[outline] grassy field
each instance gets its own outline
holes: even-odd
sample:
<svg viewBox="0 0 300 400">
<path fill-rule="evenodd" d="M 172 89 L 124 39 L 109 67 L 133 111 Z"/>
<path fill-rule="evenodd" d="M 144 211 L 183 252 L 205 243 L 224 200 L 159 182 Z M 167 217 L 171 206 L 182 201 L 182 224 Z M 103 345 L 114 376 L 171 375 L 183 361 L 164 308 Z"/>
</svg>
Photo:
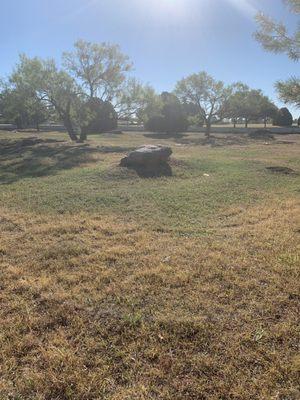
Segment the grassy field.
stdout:
<svg viewBox="0 0 300 400">
<path fill-rule="evenodd" d="M 281 135 L 272 140 L 254 140 L 242 135 L 219 135 L 208 145 L 201 133 L 171 136 L 139 133 L 91 136 L 87 144 L 69 144 L 62 133 L 2 133 L 0 140 L 0 399 L 21 400 L 146 400 L 150 399 L 241 400 L 299 400 L 300 373 L 300 135 Z M 120 168 L 118 164 L 124 153 L 146 142 L 172 145 L 172 176 L 146 179 L 131 170 Z M 269 167 L 290 168 L 275 173 Z"/>
</svg>

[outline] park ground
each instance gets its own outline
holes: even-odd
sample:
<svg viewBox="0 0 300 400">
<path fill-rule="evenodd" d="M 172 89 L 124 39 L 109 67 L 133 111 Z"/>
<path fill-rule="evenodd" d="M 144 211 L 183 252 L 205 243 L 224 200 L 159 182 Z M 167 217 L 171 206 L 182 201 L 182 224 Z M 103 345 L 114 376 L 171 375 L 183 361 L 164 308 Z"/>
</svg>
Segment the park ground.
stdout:
<svg viewBox="0 0 300 400">
<path fill-rule="evenodd" d="M 91 136 L 86 144 L 70 144 L 63 133 L 1 132 L 0 140 L 0 400 L 146 400 L 150 399 L 241 400 L 299 400 L 300 357 L 300 135 L 276 135 L 274 139 L 251 139 L 245 135 L 218 135 L 209 144 L 200 133 L 170 136 L 139 132 Z M 118 166 L 120 160 L 129 150 L 146 143 L 171 145 L 173 152 L 171 163 L 173 176 L 146 179 Z"/>
</svg>

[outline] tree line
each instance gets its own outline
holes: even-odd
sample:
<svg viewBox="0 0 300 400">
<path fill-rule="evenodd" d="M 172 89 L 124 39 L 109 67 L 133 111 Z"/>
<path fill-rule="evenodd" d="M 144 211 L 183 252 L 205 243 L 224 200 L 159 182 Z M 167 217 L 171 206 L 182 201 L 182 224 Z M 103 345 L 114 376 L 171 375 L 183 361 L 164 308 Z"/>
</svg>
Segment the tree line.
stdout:
<svg viewBox="0 0 300 400">
<path fill-rule="evenodd" d="M 206 136 L 210 135 L 212 124 L 228 119 L 235 125 L 242 120 L 247 128 L 249 121 L 263 120 L 265 124 L 272 118 L 275 125 L 290 126 L 294 120 L 286 108 L 279 110 L 273 102 L 259 90 L 251 88 L 240 82 L 229 85 L 215 79 L 206 72 L 201 72 L 190 75 L 177 82 L 172 93 L 164 92 L 158 95 L 153 88 L 131 77 L 132 64 L 127 56 L 123 54 L 119 46 L 105 43 L 93 43 L 80 40 L 75 43 L 73 51 L 62 53 L 61 67 L 53 60 L 44 60 L 36 57 L 32 58 L 22 55 L 8 78 L 1 82 L 0 101 L 0 115 L 5 119 L 15 123 L 18 127 L 37 126 L 46 120 L 59 121 L 63 123 L 72 141 L 84 141 L 89 133 L 96 133 L 113 129 L 117 126 L 117 119 L 135 119 L 143 123 L 147 129 L 155 131 L 173 132 L 186 130 L 189 125 L 206 125 Z M 267 50 L 278 52 L 286 52 L 293 60 L 299 60 L 299 29 L 293 37 L 289 37 L 286 28 L 261 14 L 258 18 L 260 29 L 256 34 L 256 39 L 260 41 Z M 286 82 L 280 82 L 276 84 L 280 97 L 285 102 L 300 107 L 300 84 L 298 78 L 292 77 Z M 300 0 L 286 0 L 293 12 L 300 13 Z"/>
</svg>

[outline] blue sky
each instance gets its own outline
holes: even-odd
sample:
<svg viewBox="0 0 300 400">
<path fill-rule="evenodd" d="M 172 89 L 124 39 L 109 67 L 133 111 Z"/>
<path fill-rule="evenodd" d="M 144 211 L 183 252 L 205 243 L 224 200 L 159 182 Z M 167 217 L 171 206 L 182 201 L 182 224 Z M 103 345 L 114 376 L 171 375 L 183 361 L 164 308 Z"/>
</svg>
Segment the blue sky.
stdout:
<svg viewBox="0 0 300 400">
<path fill-rule="evenodd" d="M 298 73 L 299 64 L 292 62 L 284 55 L 276 55 L 265 52 L 252 36 L 256 26 L 253 18 L 256 12 L 260 10 L 286 23 L 292 28 L 296 26 L 296 20 L 288 11 L 281 0 L 25 0 L 1 0 L 0 49 L 1 58 L 0 67 L 0 77 L 8 74 L 17 60 L 19 53 L 25 53 L 32 56 L 53 57 L 59 60 L 62 51 L 69 50 L 78 38 L 99 42 L 105 41 L 119 44 L 124 52 L 129 55 L 134 65 L 134 75 L 144 82 L 150 83 L 158 90 L 172 90 L 177 80 L 191 73 L 205 70 L 215 77 L 229 83 L 241 80 L 254 88 L 260 88 L 273 99 L 277 101 L 273 85 L 276 80 L 287 78 Z"/>
</svg>

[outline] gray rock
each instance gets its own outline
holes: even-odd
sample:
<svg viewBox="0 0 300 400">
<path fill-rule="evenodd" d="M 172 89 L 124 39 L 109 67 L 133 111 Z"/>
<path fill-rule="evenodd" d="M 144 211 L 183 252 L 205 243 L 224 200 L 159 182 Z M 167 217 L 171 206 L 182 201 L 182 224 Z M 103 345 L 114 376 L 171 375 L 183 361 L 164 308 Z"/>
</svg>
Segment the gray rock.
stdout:
<svg viewBox="0 0 300 400">
<path fill-rule="evenodd" d="M 131 152 L 125 157 L 121 160 L 120 165 L 124 167 L 154 166 L 161 164 L 167 163 L 172 153 L 172 149 L 170 147 L 161 145 L 144 145 Z"/>
</svg>

